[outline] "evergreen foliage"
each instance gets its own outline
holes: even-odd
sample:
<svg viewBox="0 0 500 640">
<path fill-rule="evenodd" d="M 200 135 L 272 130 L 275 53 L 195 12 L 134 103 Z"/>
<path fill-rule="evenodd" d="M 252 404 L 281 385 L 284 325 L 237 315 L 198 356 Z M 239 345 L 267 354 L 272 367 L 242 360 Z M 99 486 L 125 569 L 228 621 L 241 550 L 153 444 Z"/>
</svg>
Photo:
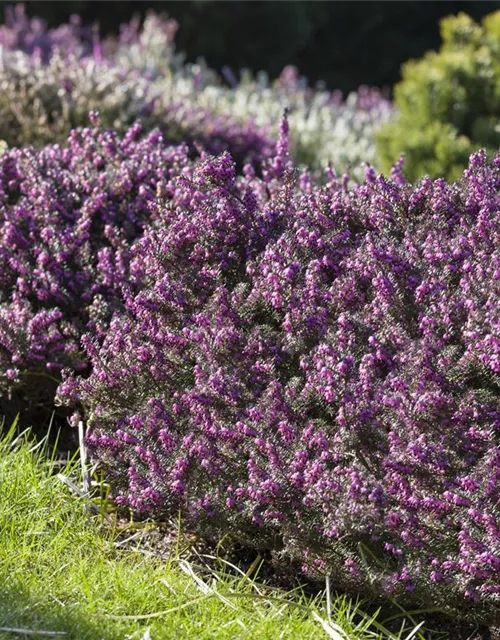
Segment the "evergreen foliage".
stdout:
<svg viewBox="0 0 500 640">
<path fill-rule="evenodd" d="M 420 176 L 443 177 L 452 180 L 458 178 L 466 165 L 469 156 L 481 146 L 491 153 L 496 152 L 500 143 L 500 11 L 483 18 L 482 24 L 477 24 L 464 13 L 443 19 L 441 23 L 442 46 L 439 52 L 429 52 L 420 60 L 413 60 L 403 64 L 403 79 L 395 88 L 395 105 L 400 114 L 376 134 L 379 163 L 382 170 L 386 172 L 403 151 L 406 155 L 405 169 L 410 180 L 417 180 Z"/>
</svg>

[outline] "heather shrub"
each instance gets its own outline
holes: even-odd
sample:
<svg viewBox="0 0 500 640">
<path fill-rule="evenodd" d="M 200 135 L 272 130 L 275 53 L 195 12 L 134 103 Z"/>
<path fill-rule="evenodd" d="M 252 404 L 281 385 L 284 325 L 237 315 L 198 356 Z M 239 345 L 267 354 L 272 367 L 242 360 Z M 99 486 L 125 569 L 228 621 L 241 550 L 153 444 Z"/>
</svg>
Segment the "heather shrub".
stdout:
<svg viewBox="0 0 500 640">
<path fill-rule="evenodd" d="M 109 36 L 102 43 L 102 50 L 104 57 L 114 60 L 119 67 L 141 71 L 152 81 L 158 78 L 176 72 L 187 72 L 192 71 L 196 75 L 196 65 L 185 64 L 185 55 L 176 51 L 175 44 L 175 38 L 179 25 L 174 19 L 149 11 L 142 22 L 137 16 L 133 17 L 130 22 L 120 25 L 119 37 Z M 217 74 L 211 72 L 205 67 L 203 77 L 207 77 L 211 73 L 210 82 L 217 82 Z"/>
<path fill-rule="evenodd" d="M 363 4 L 363 11 L 359 10 L 360 5 L 346 5 L 304 2 L 283 5 L 264 3 L 234 4 L 231 11 L 211 0 L 204 2 L 193 0 L 186 3 L 159 2 L 114 4 L 112 12 L 82 0 L 68 0 L 52 5 L 29 2 L 28 6 L 31 13 L 50 19 L 52 24 L 59 24 L 67 19 L 69 13 L 79 13 L 85 21 L 94 20 L 98 15 L 104 32 L 115 31 L 122 23 L 129 20 L 131 11 L 147 12 L 148 5 L 162 11 L 167 10 L 182 26 L 176 38 L 181 51 L 186 51 L 191 61 L 201 55 L 207 59 L 211 68 L 218 69 L 230 63 L 234 71 L 247 66 L 255 72 L 265 68 L 272 78 L 277 77 L 284 65 L 299 61 L 301 69 L 312 81 L 323 80 L 330 86 L 352 92 L 369 77 L 376 86 L 390 86 L 398 81 L 401 62 L 424 51 L 437 42 L 436 27 L 440 18 L 459 8 L 477 19 L 496 9 L 498 0 L 461 0 L 456 4 L 424 5 L 415 2 L 398 5 Z M 357 25 L 354 30 L 347 25 Z"/>
<path fill-rule="evenodd" d="M 485 147 L 488 152 L 495 152 L 500 145 L 499 110 L 500 82 L 500 11 L 484 18 L 480 25 L 463 13 L 443 19 L 441 23 L 442 46 L 440 52 L 429 52 L 421 60 L 405 62 L 402 69 L 403 79 L 395 88 L 395 105 L 398 111 L 397 117 L 377 133 L 377 150 L 381 168 L 386 171 L 403 151 L 406 155 L 406 171 L 409 178 L 415 180 L 426 174 L 435 177 L 458 178 L 466 165 L 469 155 L 479 147 Z"/>
<path fill-rule="evenodd" d="M 406 184 L 397 166 L 388 179 L 367 168 L 365 182 L 353 188 L 330 173 L 327 185 L 318 188 L 306 172 L 299 176 L 289 164 L 285 121 L 281 124 L 277 155 L 265 166 L 260 180 L 249 166 L 239 178 L 229 155 L 206 158 L 170 184 L 158 214 L 161 223 L 146 232 L 132 247 L 128 285 L 123 294 L 124 312 L 115 314 L 101 346 L 88 335 L 82 340 L 93 369 L 88 379 L 66 377 L 60 397 L 81 402 L 88 419 L 87 446 L 109 475 L 117 502 L 159 519 L 180 509 L 184 520 L 204 533 L 212 532 L 270 548 L 300 561 L 307 572 L 331 575 L 338 586 L 360 592 L 372 589 L 403 601 L 434 606 L 478 619 L 496 618 L 500 584 L 499 490 L 500 486 L 500 348 L 499 333 L 500 231 L 498 203 L 500 156 L 488 165 L 485 152 L 475 153 L 461 179 L 454 183 L 426 178 L 414 185 Z"/>
<path fill-rule="evenodd" d="M 32 148 L 9 149 L 0 156 L 0 413 L 15 413 L 19 410 L 51 410 L 58 380 L 63 366 L 85 371 L 88 362 L 80 344 L 81 334 L 90 330 L 97 339 L 104 333 L 112 311 L 122 304 L 117 297 L 122 283 L 127 281 L 130 246 L 155 216 L 151 206 L 158 188 L 189 163 L 187 147 L 166 147 L 158 130 L 140 139 L 140 125 L 133 126 L 122 138 L 116 132 L 102 129 L 94 119 L 95 126 L 72 132 L 65 146 L 49 145 L 38 151 Z"/>
<path fill-rule="evenodd" d="M 239 161 L 269 154 L 271 147 L 270 138 L 252 123 L 242 124 L 223 114 L 217 115 L 195 104 L 179 99 L 170 93 L 163 93 L 144 75 L 137 71 L 118 66 L 112 60 L 63 54 L 57 50 L 46 63 L 36 54 L 29 56 L 21 51 L 4 51 L 0 50 L 0 137 L 10 146 L 41 146 L 50 142 L 64 143 L 71 129 L 86 125 L 89 111 L 98 110 L 103 126 L 113 128 L 122 133 L 137 120 L 141 121 L 145 130 L 160 129 L 167 142 L 200 143 L 213 154 L 229 148 Z"/>
<path fill-rule="evenodd" d="M 177 93 L 215 113 L 229 113 L 237 120 L 242 122 L 250 117 L 264 130 L 276 135 L 276 124 L 285 108 L 289 109 L 290 125 L 294 133 L 290 148 L 291 156 L 298 165 L 305 165 L 319 177 L 323 174 L 324 167 L 329 164 L 339 172 L 349 171 L 354 178 L 362 179 L 363 174 L 362 163 L 367 162 L 373 165 L 376 161 L 375 133 L 383 124 L 392 120 L 394 113 L 391 103 L 375 88 L 361 87 L 344 98 L 340 92 L 310 87 L 294 67 L 288 66 L 282 72 L 279 78 L 272 83 L 264 72 L 254 78 L 247 72 L 243 72 L 240 80 L 228 75 L 228 79 L 234 83 L 232 87 L 217 85 L 206 78 L 202 66 L 197 77 L 178 75 L 168 82 L 175 82 Z"/>
<path fill-rule="evenodd" d="M 229 150 L 238 163 L 272 153 L 271 145 L 277 133 L 276 125 L 285 107 L 290 109 L 290 121 L 294 131 L 291 153 L 297 163 L 306 165 L 319 175 L 328 163 L 341 172 L 352 166 L 353 177 L 362 178 L 361 162 L 375 162 L 374 131 L 394 116 L 391 106 L 378 90 L 362 87 L 344 100 L 340 93 L 310 87 L 293 67 L 286 67 L 274 83 L 263 72 L 254 79 L 245 71 L 239 80 L 224 68 L 225 81 L 201 61 L 196 64 L 186 64 L 183 55 L 175 51 L 176 22 L 153 13 L 147 14 L 142 26 L 137 18 L 122 26 L 119 37 L 100 40 L 96 31 L 85 30 L 76 20 L 55 30 L 48 30 L 42 21 L 27 19 L 19 6 L 9 14 L 7 25 L 0 30 L 3 64 L 0 80 L 0 135 L 9 145 L 40 144 L 64 140 L 72 128 L 85 125 L 88 111 L 99 109 L 103 124 L 121 131 L 139 118 L 146 129 L 160 128 L 166 139 L 172 142 L 200 142 L 211 154 Z"/>
<path fill-rule="evenodd" d="M 374 131 L 393 117 L 392 105 L 377 88 L 361 87 L 344 98 L 339 91 L 328 91 L 321 87 L 310 87 L 304 77 L 300 77 L 297 68 L 286 66 L 278 79 L 272 82 L 263 71 L 254 78 L 248 71 L 243 71 L 238 79 L 227 66 L 221 70 L 225 82 L 201 60 L 196 64 L 185 64 L 182 54 L 175 54 L 174 40 L 177 24 L 151 12 L 146 18 L 141 30 L 137 20 L 122 28 L 119 40 L 108 40 L 105 46 L 122 68 L 140 70 L 152 80 L 160 94 L 173 96 L 189 105 L 194 105 L 218 117 L 230 115 L 233 120 L 241 125 L 250 120 L 263 132 L 277 135 L 277 124 L 285 108 L 289 109 L 290 124 L 294 132 L 290 153 L 298 165 L 306 165 L 319 176 L 328 163 L 341 172 L 352 166 L 351 173 L 358 178 L 362 177 L 362 162 L 375 163 Z"/>
<path fill-rule="evenodd" d="M 104 126 L 123 131 L 139 117 L 146 121 L 153 108 L 153 99 L 149 94 L 147 82 L 139 77 L 125 74 L 116 67 L 105 62 L 98 63 L 92 58 L 82 58 L 55 52 L 46 64 L 38 55 L 29 56 L 21 51 L 1 51 L 0 94 L 0 137 L 10 146 L 33 146 L 38 147 L 55 142 L 64 143 L 72 129 L 87 125 L 89 111 L 98 110 Z"/>
<path fill-rule="evenodd" d="M 240 123 L 224 114 L 215 114 L 192 102 L 181 100 L 179 96 L 154 85 L 150 57 L 164 64 L 162 73 L 168 75 L 171 68 L 181 68 L 182 57 L 173 53 L 172 44 L 176 26 L 174 22 L 150 15 L 139 32 L 135 22 L 122 28 L 121 39 L 102 42 L 97 31 L 83 28 L 77 16 L 69 24 L 50 30 L 41 19 L 27 19 L 20 5 L 7 12 L 7 24 L 0 27 L 0 136 L 9 146 L 42 145 L 51 142 L 64 142 L 72 129 L 85 125 L 90 111 L 99 109 L 102 125 L 123 132 L 139 118 L 147 131 L 158 127 L 169 142 L 199 143 L 215 154 L 228 148 L 239 161 L 254 158 L 259 154 L 268 154 L 271 150 L 269 137 L 252 123 Z M 134 64 L 130 64 L 123 51 L 127 51 Z M 137 49 L 141 54 L 137 60 Z"/>
<path fill-rule="evenodd" d="M 10 51 L 21 50 L 29 54 L 35 53 L 47 61 L 56 50 L 74 53 L 80 56 L 90 53 L 97 42 L 95 31 L 84 26 L 79 16 L 73 15 L 68 24 L 63 24 L 53 29 L 49 29 L 45 20 L 35 17 L 31 18 L 26 15 L 25 7 L 22 3 L 14 5 L 7 5 L 4 10 L 4 16 L 5 24 L 0 25 L 0 45 L 2 49 Z"/>
</svg>

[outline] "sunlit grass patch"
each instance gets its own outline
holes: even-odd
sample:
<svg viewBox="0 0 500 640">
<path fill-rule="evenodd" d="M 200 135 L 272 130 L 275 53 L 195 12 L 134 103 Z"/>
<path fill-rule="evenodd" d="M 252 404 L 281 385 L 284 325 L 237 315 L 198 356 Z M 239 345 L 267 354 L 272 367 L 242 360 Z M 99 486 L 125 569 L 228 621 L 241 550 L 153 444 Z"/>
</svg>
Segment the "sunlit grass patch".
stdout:
<svg viewBox="0 0 500 640">
<path fill-rule="evenodd" d="M 60 461 L 44 444 L 34 446 L 25 436 L 15 439 L 12 431 L 0 443 L 0 638 L 35 637 L 61 637 L 82 640 L 200 638 L 285 638 L 350 640 L 429 639 L 423 623 L 402 616 L 400 631 L 390 631 L 384 626 L 381 612 L 368 616 L 361 605 L 344 596 L 336 598 L 329 588 L 315 597 L 307 596 L 299 588 L 290 593 L 258 582 L 258 562 L 246 573 L 227 560 L 195 552 L 186 553 L 182 544 L 174 540 L 168 552 L 156 555 L 141 546 L 140 528 L 130 527 L 130 532 L 117 538 L 118 530 L 94 508 L 89 509 L 89 501 L 72 495 L 64 478 L 79 486 L 79 460 Z"/>
</svg>

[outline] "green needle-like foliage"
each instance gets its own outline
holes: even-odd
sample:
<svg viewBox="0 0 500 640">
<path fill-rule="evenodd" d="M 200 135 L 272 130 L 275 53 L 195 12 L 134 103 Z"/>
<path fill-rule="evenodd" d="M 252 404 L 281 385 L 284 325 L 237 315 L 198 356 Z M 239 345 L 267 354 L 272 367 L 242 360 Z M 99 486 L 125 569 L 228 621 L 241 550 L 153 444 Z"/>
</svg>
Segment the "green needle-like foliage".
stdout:
<svg viewBox="0 0 500 640">
<path fill-rule="evenodd" d="M 395 88 L 395 104 L 400 114 L 377 133 L 377 149 L 382 170 L 387 171 L 402 152 L 406 154 L 405 173 L 413 181 L 424 175 L 454 179 L 460 176 L 471 153 L 482 146 L 490 152 L 496 151 L 500 145 L 500 11 L 485 17 L 479 25 L 464 13 L 441 20 L 442 47 L 439 52 L 428 52 L 421 60 L 409 60 L 402 68 L 403 79 Z"/>
</svg>

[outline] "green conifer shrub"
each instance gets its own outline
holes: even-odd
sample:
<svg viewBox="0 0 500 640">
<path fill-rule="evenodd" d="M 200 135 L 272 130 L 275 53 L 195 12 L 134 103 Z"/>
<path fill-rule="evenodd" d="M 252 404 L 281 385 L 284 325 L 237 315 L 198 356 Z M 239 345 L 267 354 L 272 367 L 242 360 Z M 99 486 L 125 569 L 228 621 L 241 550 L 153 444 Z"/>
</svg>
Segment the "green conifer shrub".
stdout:
<svg viewBox="0 0 500 640">
<path fill-rule="evenodd" d="M 467 164 L 468 156 L 480 146 L 491 152 L 497 150 L 500 145 L 500 11 L 487 15 L 479 25 L 464 13 L 441 20 L 442 47 L 439 52 L 428 52 L 421 60 L 410 60 L 402 66 L 403 79 L 395 88 L 395 103 L 400 115 L 379 130 L 376 137 L 379 166 L 386 172 L 403 151 L 406 155 L 405 172 L 412 181 L 424 175 L 457 179 Z"/>
</svg>

